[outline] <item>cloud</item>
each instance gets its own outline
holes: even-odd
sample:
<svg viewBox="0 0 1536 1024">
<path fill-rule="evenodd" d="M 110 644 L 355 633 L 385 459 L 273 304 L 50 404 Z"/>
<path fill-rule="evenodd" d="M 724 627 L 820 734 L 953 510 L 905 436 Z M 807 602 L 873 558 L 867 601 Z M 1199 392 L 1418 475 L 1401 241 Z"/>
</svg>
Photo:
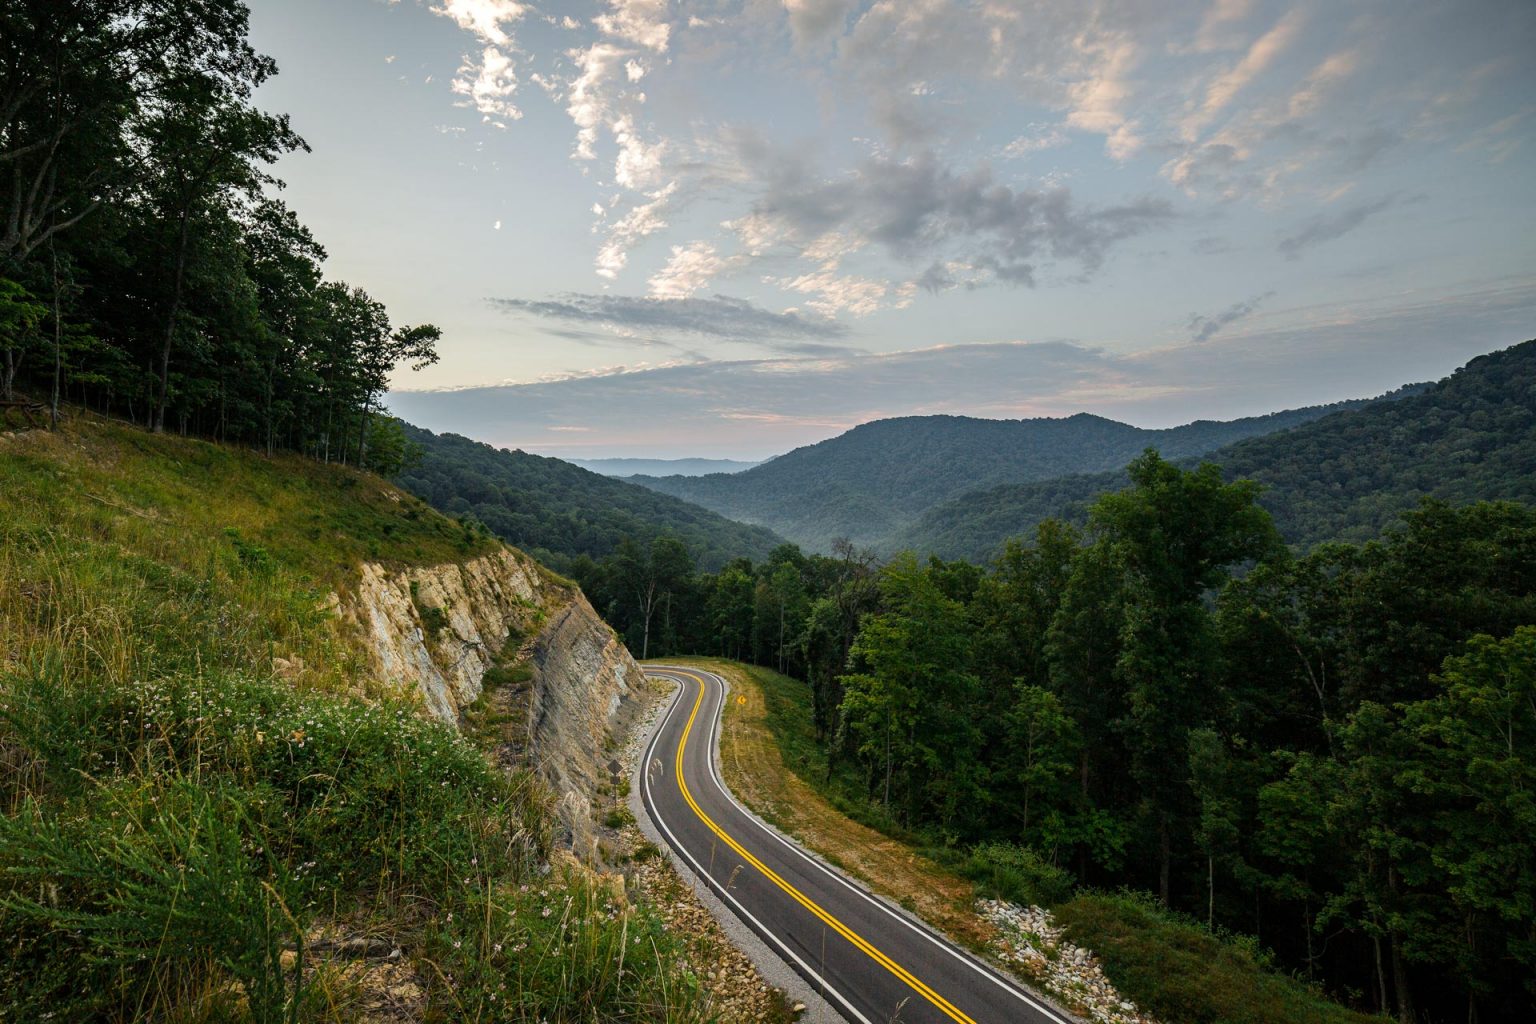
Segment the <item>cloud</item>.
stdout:
<svg viewBox="0 0 1536 1024">
<path fill-rule="evenodd" d="M 945 413 L 998 417 L 1061 416 L 1085 410 L 1146 426 L 1167 426 L 1200 418 L 1229 418 L 1385 392 L 1406 382 L 1440 378 L 1472 357 L 1528 338 L 1536 306 L 1536 284 L 1517 282 L 1477 292 L 1434 294 L 1413 305 L 1360 304 L 1300 310 L 1296 326 L 1212 337 L 1210 341 L 1130 354 L 1070 341 L 1019 341 L 939 346 L 882 354 L 827 351 L 763 359 L 692 361 L 665 366 L 596 371 L 553 381 L 437 392 L 391 392 L 387 403 L 396 414 L 434 430 L 456 430 L 496 444 L 567 453 L 768 456 L 833 435 L 870 418 Z M 576 423 L 593 428 L 579 440 L 550 431 L 551 427 Z"/>
<path fill-rule="evenodd" d="M 867 316 L 881 309 L 891 288 L 887 283 L 853 275 L 839 275 L 835 271 L 824 268 L 812 273 L 786 278 L 770 278 L 770 282 L 789 290 L 812 296 L 805 305 L 829 318 L 845 311 L 855 316 Z"/>
<path fill-rule="evenodd" d="M 854 5 L 854 0 L 784 0 L 784 5 L 793 36 L 798 45 L 807 46 L 817 43 L 835 33 L 840 34 Z"/>
<path fill-rule="evenodd" d="M 1041 125 L 1031 125 L 1032 133 L 1019 136 L 1002 149 L 1003 156 L 1013 159 L 1023 159 L 1035 153 L 1066 145 L 1070 139 L 1057 128 Z"/>
<path fill-rule="evenodd" d="M 995 279 L 1033 285 L 1039 261 L 1071 261 L 1086 271 L 1097 270 L 1115 244 L 1169 220 L 1174 213 L 1166 201 L 1146 198 L 1104 208 L 1080 207 L 1065 186 L 1018 190 L 998 182 L 985 164 L 960 173 L 942 164 L 931 152 L 906 160 L 872 158 L 848 174 L 825 180 L 792 163 L 773 170 L 755 202 L 749 222 L 756 233 L 803 246 L 835 230 L 874 245 L 896 260 L 930 262 L 935 258 L 961 259 L 992 271 Z"/>
<path fill-rule="evenodd" d="M 489 119 L 496 118 L 518 119 L 523 115 L 512 99 L 518 84 L 513 54 L 517 45 L 510 30 L 531 8 L 515 0 L 444 0 L 431 11 L 454 21 L 459 27 L 475 36 L 483 44 L 477 54 L 465 54 L 451 85 L 453 92 L 465 98 L 464 102 Z"/>
<path fill-rule="evenodd" d="M 834 321 L 803 316 L 795 312 L 775 313 L 742 299 L 720 295 L 709 298 L 664 299 L 601 294 L 572 293 L 548 301 L 498 297 L 489 301 L 502 310 L 569 322 L 601 324 L 622 331 L 641 331 L 708 336 L 734 340 L 759 341 L 778 339 L 824 340 L 845 337 L 847 329 Z"/>
<path fill-rule="evenodd" d="M 1253 8 L 1252 0 L 1214 0 L 1203 19 L 1192 47 L 1195 52 L 1207 52 L 1232 48 L 1238 44 L 1234 41 L 1233 24 L 1246 18 Z"/>
<path fill-rule="evenodd" d="M 1273 61 L 1295 41 L 1306 18 L 1305 10 L 1297 6 L 1282 16 L 1271 29 L 1254 42 L 1240 62 L 1217 77 L 1208 85 L 1204 101 L 1199 108 L 1183 120 L 1182 131 L 1185 140 L 1192 141 L 1198 137 L 1202 129 L 1226 107 L 1240 91 L 1270 66 Z"/>
<path fill-rule="evenodd" d="M 594 18 L 594 22 L 603 32 L 659 53 L 667 51 L 671 29 L 667 16 L 668 0 L 609 0 L 609 12 Z"/>
<path fill-rule="evenodd" d="M 1069 88 L 1071 110 L 1066 121 L 1070 127 L 1105 135 L 1107 153 L 1112 159 L 1123 162 L 1135 154 L 1143 144 L 1137 133 L 1139 125 L 1125 116 L 1123 110 L 1131 91 L 1127 77 L 1139 58 L 1139 49 L 1127 35 L 1112 35 L 1080 41 L 1079 47 L 1090 59 L 1090 72 Z"/>
<path fill-rule="evenodd" d="M 641 240 L 667 226 L 664 213 L 677 187 L 675 182 L 647 196 L 649 200 L 632 208 L 609 229 L 607 238 L 600 248 L 595 261 L 598 275 L 613 280 L 627 263 L 629 249 Z"/>
<path fill-rule="evenodd" d="M 1254 298 L 1239 302 L 1218 313 L 1207 316 L 1195 314 L 1189 318 L 1188 327 L 1191 333 L 1190 341 L 1195 344 L 1206 342 L 1229 326 L 1251 315 L 1262 302 L 1275 294 L 1272 290 Z"/>
<path fill-rule="evenodd" d="M 452 91 L 466 98 L 468 104 L 488 117 L 504 117 L 515 120 L 523 116 L 521 111 L 512 100 L 517 88 L 517 79 L 512 59 L 496 47 L 487 45 L 482 52 L 478 63 L 466 57 L 451 85 Z"/>
<path fill-rule="evenodd" d="M 1397 196 L 1389 196 L 1380 200 L 1353 204 L 1334 214 L 1325 214 L 1314 217 L 1297 233 L 1283 239 L 1278 245 L 1278 250 L 1289 259 L 1297 259 L 1304 250 L 1336 239 L 1354 230 L 1370 218 L 1396 204 Z"/>
<path fill-rule="evenodd" d="M 673 247 L 667 265 L 648 280 L 648 288 L 650 297 L 660 299 L 682 299 L 689 298 L 732 265 L 732 261 L 719 256 L 714 245 L 704 241 L 698 241 Z"/>
</svg>

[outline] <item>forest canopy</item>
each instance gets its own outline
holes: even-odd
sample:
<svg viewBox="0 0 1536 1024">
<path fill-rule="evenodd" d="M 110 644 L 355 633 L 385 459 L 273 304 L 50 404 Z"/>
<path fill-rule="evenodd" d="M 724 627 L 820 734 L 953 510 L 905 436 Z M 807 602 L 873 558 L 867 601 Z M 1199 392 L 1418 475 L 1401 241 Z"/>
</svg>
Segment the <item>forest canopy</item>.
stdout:
<svg viewBox="0 0 1536 1024">
<path fill-rule="evenodd" d="M 283 184 L 270 171 L 279 157 L 308 148 L 284 115 L 262 111 L 252 100 L 256 89 L 278 72 L 275 63 L 249 46 L 247 8 L 235 0 L 23 0 L 0 8 L 0 321 L 0 398 L 32 415 L 42 408 L 55 418 L 66 401 L 149 426 L 397 471 L 406 453 L 398 424 L 377 411 L 391 372 L 402 363 L 419 369 L 435 360 L 440 331 L 432 325 L 397 326 L 363 288 L 323 278 L 324 248 L 278 196 Z"/>
</svg>

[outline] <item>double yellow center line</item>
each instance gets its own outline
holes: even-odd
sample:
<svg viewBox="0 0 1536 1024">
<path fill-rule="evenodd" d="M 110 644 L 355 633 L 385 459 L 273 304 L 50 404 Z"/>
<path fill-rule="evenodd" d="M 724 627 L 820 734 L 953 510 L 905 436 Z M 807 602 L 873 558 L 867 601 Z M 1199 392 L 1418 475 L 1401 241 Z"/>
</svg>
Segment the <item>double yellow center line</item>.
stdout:
<svg viewBox="0 0 1536 1024">
<path fill-rule="evenodd" d="M 702 704 L 705 683 L 702 677 L 692 672 L 678 672 L 694 679 L 699 685 L 699 691 L 685 727 L 676 753 L 675 772 L 682 795 L 699 819 L 724 843 L 787 895 L 958 1024 L 976 1024 L 975 1021 L 810 899 L 744 848 L 701 809 L 689 791 L 683 769 L 684 754 L 691 731 Z"/>
</svg>

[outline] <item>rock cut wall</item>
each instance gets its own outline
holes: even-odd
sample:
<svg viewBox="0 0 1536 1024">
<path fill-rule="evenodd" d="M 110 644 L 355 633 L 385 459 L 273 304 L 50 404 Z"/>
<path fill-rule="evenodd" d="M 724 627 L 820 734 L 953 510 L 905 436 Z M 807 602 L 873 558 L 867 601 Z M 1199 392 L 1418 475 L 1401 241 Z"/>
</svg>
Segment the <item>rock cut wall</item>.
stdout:
<svg viewBox="0 0 1536 1024">
<path fill-rule="evenodd" d="M 560 815 L 575 836 L 589 832 L 591 798 L 607 776 L 607 762 L 638 711 L 642 674 L 627 649 L 575 587 L 554 579 L 531 558 L 506 547 L 496 553 L 461 563 L 393 569 L 373 562 L 361 566 L 355 591 L 337 600 L 337 611 L 359 643 L 372 670 L 379 679 L 419 693 L 428 711 L 457 728 L 465 710 L 482 695 L 486 671 L 497 663 L 526 665 L 530 673 L 526 698 L 527 761 L 554 787 Z"/>
</svg>

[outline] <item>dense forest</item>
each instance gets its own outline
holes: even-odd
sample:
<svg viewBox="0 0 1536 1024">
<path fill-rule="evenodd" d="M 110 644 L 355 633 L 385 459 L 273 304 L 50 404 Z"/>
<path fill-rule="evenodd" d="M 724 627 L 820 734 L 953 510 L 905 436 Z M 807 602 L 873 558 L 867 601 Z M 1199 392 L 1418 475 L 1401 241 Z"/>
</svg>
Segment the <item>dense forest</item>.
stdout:
<svg viewBox="0 0 1536 1024">
<path fill-rule="evenodd" d="M 1240 439 L 1266 434 L 1366 403 L 1359 401 L 1287 411 L 1228 422 L 1201 421 L 1163 430 L 1142 429 L 1085 413 L 1058 419 L 991 420 L 957 416 L 905 417 L 868 422 L 827 441 L 801 448 L 743 472 L 692 477 L 633 477 L 636 482 L 696 503 L 731 518 L 761 524 L 807 548 L 826 552 L 837 537 L 891 551 L 891 537 L 934 505 L 984 487 L 1053 478 L 1067 474 L 1119 470 L 1146 447 L 1156 447 L 1168 458 L 1199 456 Z"/>
<path fill-rule="evenodd" d="M 665 535 L 683 543 L 690 558 L 713 570 L 734 557 L 762 558 L 782 541 L 766 529 L 735 522 L 684 501 L 553 458 L 502 449 L 453 434 L 438 434 L 408 425 L 402 425 L 412 458 L 396 482 L 449 514 L 478 521 L 496 535 L 561 571 L 569 569 L 578 556 L 601 559 L 618 551 L 623 541 L 646 546 Z"/>
<path fill-rule="evenodd" d="M 1526 1020 L 1536 1001 L 1536 592 L 1536 508 L 1511 502 L 1455 506 L 1427 501 L 1377 541 L 1326 544 L 1298 557 L 1285 546 L 1252 481 L 1227 482 L 1214 464 L 1187 471 L 1149 451 L 1129 467 L 1130 487 L 1093 501 L 1085 529 L 1049 519 L 988 567 L 902 556 L 882 565 L 846 543 L 830 558 L 782 546 L 760 565 L 741 560 L 699 576 L 667 539 L 576 568 L 582 584 L 640 652 L 700 651 L 754 660 L 808 680 L 822 743 L 890 825 L 958 848 L 997 840 L 1021 845 L 1080 884 L 1141 888 L 1213 925 L 1253 935 L 1292 968 L 1354 1004 L 1409 1020 Z"/>
<path fill-rule="evenodd" d="M 399 424 L 377 411 L 391 371 L 402 362 L 418 368 L 436 360 L 437 327 L 392 325 L 384 308 L 359 287 L 322 278 L 324 250 L 282 200 L 271 166 L 280 156 L 307 148 L 286 117 L 257 109 L 252 93 L 278 69 L 247 43 L 247 8 L 234 0 L 29 0 L 0 7 L 0 297 L 1 399 L 12 416 L 56 418 L 65 402 L 149 426 L 395 472 L 405 455 Z"/>
<path fill-rule="evenodd" d="M 1400 401 L 1378 403 L 1223 447 L 1207 456 L 1234 478 L 1250 478 L 1266 485 L 1259 502 L 1271 512 L 1285 540 L 1305 547 L 1333 539 L 1368 541 L 1427 496 L 1458 503 L 1487 498 L 1536 502 L 1536 344 L 1535 340 L 1478 358 L 1436 385 L 1399 392 Z M 932 552 L 944 558 L 988 559 L 1000 551 L 1006 538 L 1028 534 L 1046 518 L 1062 518 L 1082 525 L 1096 495 L 1125 486 L 1124 470 L 1069 476 L 974 491 L 934 507 L 892 541 L 890 547 Z"/>
</svg>

